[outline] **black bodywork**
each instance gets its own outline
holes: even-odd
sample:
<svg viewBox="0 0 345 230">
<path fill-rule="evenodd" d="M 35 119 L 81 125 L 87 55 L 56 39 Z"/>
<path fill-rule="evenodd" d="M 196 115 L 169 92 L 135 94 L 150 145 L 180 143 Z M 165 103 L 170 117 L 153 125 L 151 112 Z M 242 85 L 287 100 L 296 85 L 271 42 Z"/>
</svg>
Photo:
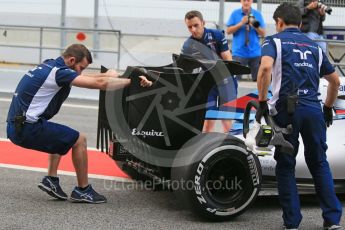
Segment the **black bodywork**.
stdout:
<svg viewBox="0 0 345 230">
<path fill-rule="evenodd" d="M 157 67 L 128 67 L 122 77 L 131 79 L 130 87 L 114 92 L 100 91 L 97 147 L 104 151 L 111 151 L 112 158 L 122 165 L 123 170 L 133 177 L 141 175 L 166 179 L 170 179 L 170 171 L 169 164 L 165 161 L 164 165 L 149 159 L 162 158 L 166 159 L 165 154 L 169 154 L 168 160 L 173 161 L 174 156 L 184 143 L 202 132 L 205 114 L 208 93 L 212 87 L 230 75 L 245 74 L 250 73 L 250 69 L 236 62 L 219 60 L 215 61 L 199 60 L 183 55 L 173 55 L 173 63 L 165 66 Z M 139 75 L 144 75 L 155 83 L 149 88 L 139 87 Z M 110 114 L 106 107 L 122 107 L 122 113 Z M 123 120 L 116 120 L 113 128 L 109 115 L 116 119 L 123 115 Z M 132 155 L 138 148 L 143 150 Z M 118 123 L 123 124 L 124 120 L 126 124 L 118 127 Z M 131 140 L 134 133 L 136 141 Z M 102 67 L 101 71 L 106 72 L 106 68 Z"/>
</svg>

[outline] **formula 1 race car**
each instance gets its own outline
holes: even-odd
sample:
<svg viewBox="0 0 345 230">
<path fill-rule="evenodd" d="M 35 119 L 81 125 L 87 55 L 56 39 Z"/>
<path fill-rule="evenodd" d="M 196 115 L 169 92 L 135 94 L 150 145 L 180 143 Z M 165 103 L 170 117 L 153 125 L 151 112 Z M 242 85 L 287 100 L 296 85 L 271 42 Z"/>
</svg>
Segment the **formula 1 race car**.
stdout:
<svg viewBox="0 0 345 230">
<path fill-rule="evenodd" d="M 173 63 L 167 66 L 155 67 L 128 67 L 122 77 L 131 78 L 130 86 L 121 90 L 100 92 L 98 126 L 97 148 L 107 152 L 128 175 L 137 180 L 150 180 L 156 185 L 173 190 L 178 200 L 198 215 L 211 220 L 227 220 L 244 212 L 255 200 L 259 193 L 260 189 L 267 191 L 276 189 L 274 173 L 275 169 L 275 162 L 273 158 L 274 147 L 270 146 L 262 150 L 256 151 L 249 151 L 245 144 L 242 134 L 202 133 L 203 124 L 205 119 L 229 119 L 244 123 L 247 130 L 254 115 L 250 108 L 245 115 L 245 108 L 248 101 L 257 99 L 257 95 L 253 93 L 227 103 L 227 111 L 205 111 L 210 106 L 207 97 L 211 88 L 231 75 L 246 74 L 250 73 L 250 69 L 236 62 L 219 60 L 215 61 L 198 60 L 184 55 L 173 55 Z M 341 131 L 341 126 L 345 124 L 345 110 L 336 110 L 334 125 L 328 130 L 328 159 L 331 165 L 338 191 L 345 191 L 345 170 L 341 163 L 345 163 L 345 140 L 344 135 Z M 303 145 L 297 158 L 296 175 L 301 191 L 306 192 L 313 192 L 312 180 L 303 157 Z M 152 87 L 146 88 L 140 87 L 139 80 L 139 75 L 144 75 L 154 82 Z M 324 93 L 325 82 L 321 81 L 320 87 Z M 343 91 L 338 100 L 344 99 L 345 95 Z M 102 67 L 101 71 L 105 72 L 107 68 Z M 340 101 L 339 106 L 345 109 Z"/>
</svg>

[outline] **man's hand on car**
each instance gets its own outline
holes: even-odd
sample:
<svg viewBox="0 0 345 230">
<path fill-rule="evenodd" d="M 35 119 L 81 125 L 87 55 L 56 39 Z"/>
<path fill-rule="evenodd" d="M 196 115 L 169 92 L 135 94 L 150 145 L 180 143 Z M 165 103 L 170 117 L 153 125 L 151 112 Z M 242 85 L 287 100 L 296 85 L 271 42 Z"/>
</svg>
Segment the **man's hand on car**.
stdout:
<svg viewBox="0 0 345 230">
<path fill-rule="evenodd" d="M 140 86 L 143 87 L 148 87 L 152 86 L 153 82 L 152 84 L 152 81 L 148 80 L 145 76 L 139 76 L 140 80 L 141 78 L 140 82 Z"/>
</svg>

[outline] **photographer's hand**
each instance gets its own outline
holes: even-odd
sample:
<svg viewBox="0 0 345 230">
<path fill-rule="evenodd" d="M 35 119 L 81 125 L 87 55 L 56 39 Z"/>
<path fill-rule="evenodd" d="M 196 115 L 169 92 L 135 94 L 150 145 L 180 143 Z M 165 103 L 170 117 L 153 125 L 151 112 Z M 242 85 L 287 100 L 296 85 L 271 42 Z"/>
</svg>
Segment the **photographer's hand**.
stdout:
<svg viewBox="0 0 345 230">
<path fill-rule="evenodd" d="M 313 1 L 309 3 L 306 7 L 307 9 L 312 10 L 318 8 L 318 2 L 317 1 Z"/>
<path fill-rule="evenodd" d="M 321 16 L 324 16 L 326 12 L 325 13 L 325 8 L 323 7 L 319 8 L 318 7 L 318 11 Z"/>
<path fill-rule="evenodd" d="M 246 15 L 245 17 L 244 15 L 239 23 L 241 26 L 248 23 L 248 16 Z"/>
<path fill-rule="evenodd" d="M 258 34 L 259 36 L 264 37 L 265 37 L 265 29 L 260 27 L 253 27 Z"/>
</svg>

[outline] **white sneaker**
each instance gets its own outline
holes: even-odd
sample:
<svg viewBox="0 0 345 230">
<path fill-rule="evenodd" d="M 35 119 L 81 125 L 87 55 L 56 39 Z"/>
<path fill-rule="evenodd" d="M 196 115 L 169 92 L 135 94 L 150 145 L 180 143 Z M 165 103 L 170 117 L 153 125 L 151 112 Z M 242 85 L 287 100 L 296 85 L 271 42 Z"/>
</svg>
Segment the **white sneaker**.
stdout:
<svg viewBox="0 0 345 230">
<path fill-rule="evenodd" d="M 326 230 L 338 230 L 343 229 L 343 227 L 339 225 L 333 225 L 329 226 L 324 226 L 323 229 Z"/>
</svg>

